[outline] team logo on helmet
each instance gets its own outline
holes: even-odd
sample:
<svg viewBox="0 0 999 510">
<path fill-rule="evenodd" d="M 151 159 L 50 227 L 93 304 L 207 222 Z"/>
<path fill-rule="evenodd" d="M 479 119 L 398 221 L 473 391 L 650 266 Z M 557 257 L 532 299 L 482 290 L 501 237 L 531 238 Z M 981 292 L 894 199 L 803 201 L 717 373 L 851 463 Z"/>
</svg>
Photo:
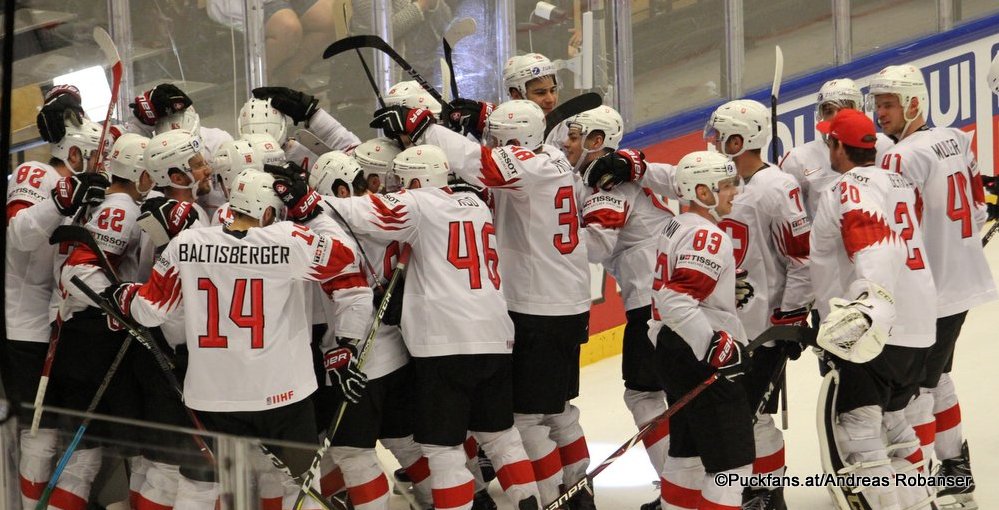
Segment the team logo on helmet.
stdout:
<svg viewBox="0 0 999 510">
<path fill-rule="evenodd" d="M 536 66 L 531 68 L 531 74 L 534 76 L 539 76 L 541 72 L 541 68 Z"/>
</svg>

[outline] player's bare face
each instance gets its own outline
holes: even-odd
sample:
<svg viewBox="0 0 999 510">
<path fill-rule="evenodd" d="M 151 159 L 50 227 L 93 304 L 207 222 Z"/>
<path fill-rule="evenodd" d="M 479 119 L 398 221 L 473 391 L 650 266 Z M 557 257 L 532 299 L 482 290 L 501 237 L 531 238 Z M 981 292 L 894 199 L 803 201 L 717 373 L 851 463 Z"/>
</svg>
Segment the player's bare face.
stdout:
<svg viewBox="0 0 999 510">
<path fill-rule="evenodd" d="M 736 179 L 727 179 L 719 183 L 719 190 L 717 194 L 718 200 L 719 202 L 715 209 L 720 216 L 725 216 L 731 212 L 733 200 L 738 193 L 738 187 Z"/>
<path fill-rule="evenodd" d="M 188 160 L 194 181 L 198 183 L 197 190 L 197 195 L 203 195 L 211 192 L 211 182 L 209 178 L 211 176 L 212 170 L 203 156 L 204 155 L 198 154 Z"/>
<path fill-rule="evenodd" d="M 834 116 L 841 110 L 840 106 L 834 103 L 829 102 L 821 105 L 820 110 L 821 117 L 823 121 L 831 121 Z"/>
<path fill-rule="evenodd" d="M 525 86 L 527 94 L 525 99 L 531 100 L 540 106 L 546 116 L 554 109 L 558 102 L 558 91 L 553 76 L 544 76 L 546 77 L 537 78 L 528 82 Z"/>
<path fill-rule="evenodd" d="M 905 126 L 904 114 L 904 110 L 897 95 L 893 94 L 879 94 L 875 96 L 875 110 L 878 122 L 884 133 L 893 136 L 897 136 L 901 134 Z"/>
<path fill-rule="evenodd" d="M 578 163 L 582 154 L 583 144 L 583 138 L 579 129 L 574 127 L 569 129 L 567 138 L 563 143 L 564 148 L 568 161 L 574 166 Z"/>
<path fill-rule="evenodd" d="M 372 173 L 367 175 L 367 191 L 371 193 L 376 193 L 380 190 L 382 186 L 381 178 L 378 174 Z"/>
</svg>

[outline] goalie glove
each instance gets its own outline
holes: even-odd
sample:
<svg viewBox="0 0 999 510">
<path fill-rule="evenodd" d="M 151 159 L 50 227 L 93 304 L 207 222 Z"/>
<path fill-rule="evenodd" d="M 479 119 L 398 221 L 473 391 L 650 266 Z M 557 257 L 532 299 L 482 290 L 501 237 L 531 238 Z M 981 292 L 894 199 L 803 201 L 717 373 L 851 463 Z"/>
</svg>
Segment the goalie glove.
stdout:
<svg viewBox="0 0 999 510">
<path fill-rule="evenodd" d="M 254 98 L 263 100 L 270 99 L 273 107 L 293 120 L 296 125 L 304 122 L 306 125 L 319 108 L 318 101 L 314 96 L 306 94 L 300 91 L 285 87 L 258 87 L 252 91 Z"/>
<path fill-rule="evenodd" d="M 748 271 L 741 268 L 735 269 L 735 279 L 736 283 L 735 287 L 736 303 L 736 307 L 740 309 L 749 302 L 749 301 L 755 294 L 754 288 L 748 280 Z"/>
<path fill-rule="evenodd" d="M 138 218 L 137 223 L 158 249 L 167 244 L 182 231 L 192 226 L 198 220 L 198 214 L 192 203 L 182 202 L 164 197 L 155 197 L 146 200 L 141 207 L 142 212 Z"/>
<path fill-rule="evenodd" d="M 73 216 L 81 206 L 92 206 L 101 204 L 105 197 L 105 191 L 110 182 L 102 173 L 77 173 L 58 180 L 51 193 L 58 212 L 64 216 Z"/>
<path fill-rule="evenodd" d="M 193 103 L 189 96 L 173 84 L 163 83 L 134 98 L 133 102 L 129 104 L 135 117 L 143 124 L 150 126 L 155 126 L 158 120 L 169 115 L 180 112 L 191 106 Z"/>
<path fill-rule="evenodd" d="M 68 117 L 77 125 L 81 125 L 84 115 L 79 90 L 73 85 L 59 85 L 52 88 L 45 96 L 45 103 L 36 117 L 36 125 L 42 139 L 50 143 L 59 143 L 65 135 L 65 122 Z"/>
<path fill-rule="evenodd" d="M 403 135 L 407 135 L 413 143 L 418 143 L 427 129 L 436 122 L 433 113 L 424 108 L 413 109 L 398 105 L 381 108 L 375 111 L 373 121 L 368 125 L 372 128 L 383 130 L 385 136 L 398 140 Z"/>
<path fill-rule="evenodd" d="M 322 211 L 319 207 L 321 196 L 312 188 L 308 184 L 304 176 L 304 170 L 298 165 L 292 162 L 288 162 L 281 166 L 271 165 L 265 165 L 263 170 L 274 175 L 275 179 L 273 186 L 275 192 L 278 197 L 286 206 L 288 219 L 297 222 L 306 222 L 316 217 Z"/>
<path fill-rule="evenodd" d="M 350 402 L 355 404 L 359 402 L 362 395 L 362 390 L 367 386 L 367 377 L 358 366 L 358 350 L 354 343 L 360 340 L 337 338 L 338 347 L 327 350 L 324 354 L 324 366 L 330 377 L 331 381 L 337 382 L 345 399 Z"/>
<path fill-rule="evenodd" d="M 857 297 L 852 301 L 834 297 L 830 301 L 830 311 L 820 325 L 817 337 L 818 346 L 831 354 L 848 361 L 860 364 L 868 362 L 879 355 L 887 341 L 896 317 L 893 297 L 887 290 L 872 282 L 865 280 L 857 280 L 850 287 L 850 294 L 856 293 Z"/>
<path fill-rule="evenodd" d="M 720 375 L 730 381 L 734 381 L 745 373 L 747 356 L 744 356 L 743 347 L 728 333 L 724 331 L 715 331 L 710 344 L 704 362 L 717 370 Z"/>
<path fill-rule="evenodd" d="M 450 112 L 447 119 L 448 127 L 454 131 L 464 135 L 472 134 L 476 139 L 481 139 L 487 118 L 495 108 L 495 104 L 488 102 L 483 102 L 467 99 L 458 98 L 449 103 L 450 108 Z"/>
<path fill-rule="evenodd" d="M 615 186 L 623 182 L 641 181 L 647 168 L 644 152 L 636 149 L 623 149 L 603 156 L 593 161 L 585 171 L 583 177 L 589 187 L 596 189 L 610 190 Z"/>
</svg>

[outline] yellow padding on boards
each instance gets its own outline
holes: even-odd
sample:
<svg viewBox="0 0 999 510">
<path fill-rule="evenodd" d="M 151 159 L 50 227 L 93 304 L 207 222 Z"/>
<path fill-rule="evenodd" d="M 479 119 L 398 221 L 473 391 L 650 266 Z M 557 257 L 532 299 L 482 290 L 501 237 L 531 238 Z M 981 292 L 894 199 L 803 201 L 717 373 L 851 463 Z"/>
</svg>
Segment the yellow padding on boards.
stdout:
<svg viewBox="0 0 999 510">
<path fill-rule="evenodd" d="M 622 353 L 623 340 L 625 325 L 621 325 L 590 336 L 588 343 L 581 346 L 580 361 L 580 366 L 585 366 L 610 357 L 618 355 Z"/>
</svg>

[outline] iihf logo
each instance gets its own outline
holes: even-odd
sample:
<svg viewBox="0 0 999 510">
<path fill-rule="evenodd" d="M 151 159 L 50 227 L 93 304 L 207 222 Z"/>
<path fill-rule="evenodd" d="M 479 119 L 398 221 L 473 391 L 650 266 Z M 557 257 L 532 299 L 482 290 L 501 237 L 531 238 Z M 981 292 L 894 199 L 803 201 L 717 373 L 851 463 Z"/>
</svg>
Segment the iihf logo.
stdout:
<svg viewBox="0 0 999 510">
<path fill-rule="evenodd" d="M 532 66 L 531 71 L 532 76 L 539 76 L 541 73 L 541 68 L 539 67 L 533 67 Z"/>
</svg>

